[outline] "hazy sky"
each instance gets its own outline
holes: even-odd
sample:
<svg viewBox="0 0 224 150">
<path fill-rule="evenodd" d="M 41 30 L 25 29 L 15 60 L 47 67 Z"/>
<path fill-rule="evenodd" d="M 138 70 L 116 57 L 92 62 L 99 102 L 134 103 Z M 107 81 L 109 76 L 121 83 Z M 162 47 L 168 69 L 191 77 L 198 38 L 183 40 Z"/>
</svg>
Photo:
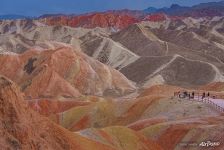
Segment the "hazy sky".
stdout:
<svg viewBox="0 0 224 150">
<path fill-rule="evenodd" d="M 144 9 L 150 6 L 151 7 L 159 7 L 169 6 L 172 4 L 178 4 L 186 6 L 188 6 L 200 3 L 207 2 L 211 2 L 218 1 L 220 0 L 0 0 L 0 14 L 17 14 L 29 16 L 35 16 L 43 14 L 52 13 L 72 13 L 77 14 L 94 11 L 101 11 L 115 9 L 121 9 L 125 8 L 132 9 Z"/>
</svg>

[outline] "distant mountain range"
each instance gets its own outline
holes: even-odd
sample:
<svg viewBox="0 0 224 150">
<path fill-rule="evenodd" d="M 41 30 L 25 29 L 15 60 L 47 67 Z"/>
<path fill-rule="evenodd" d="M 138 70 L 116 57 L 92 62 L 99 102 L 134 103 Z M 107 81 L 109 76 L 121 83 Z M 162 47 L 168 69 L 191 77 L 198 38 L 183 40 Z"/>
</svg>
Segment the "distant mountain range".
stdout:
<svg viewBox="0 0 224 150">
<path fill-rule="evenodd" d="M 149 13 L 164 13 L 168 15 L 177 16 L 188 16 L 197 17 L 214 16 L 220 16 L 224 15 L 224 1 L 219 1 L 221 2 L 213 2 L 203 3 L 189 7 L 181 6 L 177 4 L 174 4 L 169 8 L 166 7 L 158 9 L 153 7 L 150 7 L 144 10 L 144 12 Z"/>
<path fill-rule="evenodd" d="M 9 14 L 5 15 L 0 15 L 0 19 L 3 20 L 8 20 L 21 19 L 31 18 L 31 17 L 20 15 L 12 14 Z"/>
<path fill-rule="evenodd" d="M 169 7 L 158 8 L 152 7 L 148 7 L 147 9 L 141 10 L 131 10 L 127 9 L 117 10 L 111 10 L 104 12 L 100 12 L 103 13 L 109 13 L 118 15 L 126 15 L 131 16 L 137 18 L 141 18 L 148 15 L 153 14 L 163 13 L 170 16 L 175 16 L 194 17 L 206 17 L 223 16 L 224 14 L 224 2 L 223 0 L 219 2 L 211 2 L 198 4 L 191 7 L 181 6 L 177 4 L 174 4 Z M 0 19 L 3 20 L 8 19 L 10 20 L 17 19 L 32 18 L 36 18 L 27 16 L 12 14 L 8 14 L 6 15 L 0 15 Z M 67 16 L 71 17 L 78 16 L 84 16 L 92 14 L 94 14 L 97 12 L 95 12 L 91 13 L 78 15 L 54 14 L 44 14 L 38 18 L 44 18 L 62 16 Z"/>
</svg>

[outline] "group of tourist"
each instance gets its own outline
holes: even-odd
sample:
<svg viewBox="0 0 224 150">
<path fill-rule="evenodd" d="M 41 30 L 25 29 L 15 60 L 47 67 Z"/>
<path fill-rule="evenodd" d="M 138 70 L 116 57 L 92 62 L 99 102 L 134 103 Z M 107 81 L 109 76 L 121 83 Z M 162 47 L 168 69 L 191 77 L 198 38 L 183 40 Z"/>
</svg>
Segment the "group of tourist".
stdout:
<svg viewBox="0 0 224 150">
<path fill-rule="evenodd" d="M 184 98 L 194 99 L 195 97 L 195 92 L 194 91 L 190 92 L 186 91 L 180 92 L 182 91 L 177 91 L 179 92 L 175 92 L 174 95 L 175 97 Z M 203 92 L 201 95 L 201 99 L 204 100 L 202 99 L 209 98 L 210 97 L 210 93 L 209 92 L 205 93 L 207 92 Z M 200 94 L 198 94 L 198 99 L 200 96 Z"/>
</svg>

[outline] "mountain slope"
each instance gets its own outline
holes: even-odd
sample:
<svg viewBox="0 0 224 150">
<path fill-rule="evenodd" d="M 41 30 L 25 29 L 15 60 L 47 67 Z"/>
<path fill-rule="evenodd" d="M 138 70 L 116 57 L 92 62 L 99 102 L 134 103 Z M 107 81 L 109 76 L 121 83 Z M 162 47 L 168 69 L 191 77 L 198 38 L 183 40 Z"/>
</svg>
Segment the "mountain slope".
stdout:
<svg viewBox="0 0 224 150">
<path fill-rule="evenodd" d="M 55 149 L 59 150 L 66 149 L 73 149 L 86 150 L 90 148 L 95 148 L 103 150 L 107 149 L 112 150 L 113 148 L 92 141 L 70 132 L 53 123 L 46 118 L 40 116 L 35 112 L 34 112 L 26 105 L 22 95 L 17 86 L 13 82 L 2 76 L 0 76 L 0 99 L 1 103 L 0 108 L 0 133 L 1 137 L 0 141 L 0 145 L 2 149 L 22 149 L 26 150 L 37 149 Z"/>
<path fill-rule="evenodd" d="M 3 21 L 0 27 L 0 31 L 2 34 L 0 37 L 0 52 L 10 51 L 16 53 L 22 53 L 32 48 L 43 50 L 44 49 L 55 48 L 59 47 L 55 44 L 52 44 L 48 41 L 56 41 L 65 43 L 70 44 L 77 50 L 81 50 L 90 56 L 98 60 L 115 68 L 121 68 L 125 66 L 139 58 L 136 54 L 132 53 L 125 47 L 109 38 L 110 32 L 104 29 L 100 28 L 92 29 L 93 30 L 81 28 L 72 28 L 64 26 L 58 25 L 60 26 L 48 26 L 44 25 L 36 21 L 20 20 L 17 21 Z"/>
<path fill-rule="evenodd" d="M 118 43 L 114 41 L 108 37 L 92 35 L 91 34 L 87 34 L 80 38 L 82 42 L 81 47 L 81 48 L 84 52 L 85 53 L 94 58 L 105 64 L 106 64 L 114 68 L 119 69 L 124 67 L 133 62 L 139 58 L 139 56 L 134 53 L 133 53 L 130 51 L 125 47 L 119 43 Z"/>
<path fill-rule="evenodd" d="M 183 20 L 181 24 L 174 20 L 172 21 L 167 20 L 167 21 L 161 23 L 145 22 L 133 25 L 125 29 L 111 35 L 111 38 L 115 41 L 120 43 L 129 49 L 134 53 L 138 54 L 140 58 L 132 63 L 124 67 L 120 71 L 131 80 L 145 86 L 149 86 L 157 82 L 156 84 L 161 84 L 165 83 L 173 85 L 184 86 L 188 86 L 195 85 L 193 86 L 203 85 L 215 81 L 221 81 L 224 79 L 222 74 L 224 70 L 222 63 L 223 55 L 222 51 L 223 51 L 222 47 L 213 43 L 220 43 L 222 46 L 222 35 L 218 38 L 214 38 L 214 32 L 218 32 L 218 28 L 222 26 L 221 20 L 217 19 L 216 21 L 201 23 L 198 22 L 199 25 L 203 24 L 210 29 L 199 27 L 196 25 L 192 26 L 187 20 Z M 201 34 L 200 29 L 207 35 L 198 35 Z M 212 37 L 207 37 L 208 34 Z M 211 42 L 204 42 L 209 41 Z"/>
<path fill-rule="evenodd" d="M 62 97 L 66 98 L 79 97 L 80 94 L 95 95 L 101 96 L 105 94 L 110 93 L 116 95 L 121 95 L 126 94 L 135 90 L 134 84 L 127 79 L 120 73 L 112 68 L 108 67 L 97 61 L 80 52 L 62 44 L 60 48 L 56 49 L 42 51 L 34 50 L 27 51 L 27 52 L 20 55 L 16 55 L 6 54 L 0 55 L 0 61 L 2 65 L 0 69 L 0 73 L 8 77 L 13 80 L 21 86 L 21 88 L 29 99 L 44 98 Z M 10 69 L 12 71 L 6 71 Z"/>
<path fill-rule="evenodd" d="M 1 52 L 14 54 L 17 53 L 22 53 L 32 48 L 37 50 L 55 49 L 60 48 L 61 42 L 71 44 L 74 49 L 82 51 L 95 59 L 120 71 L 127 77 L 141 86 L 147 87 L 156 84 L 162 84 L 164 83 L 173 85 L 194 87 L 199 86 L 213 82 L 223 82 L 223 75 L 224 69 L 223 62 L 224 58 L 223 53 L 224 35 L 222 30 L 223 26 L 223 17 L 205 18 L 201 18 L 197 19 L 189 17 L 185 18 L 171 18 L 163 14 L 154 17 L 150 16 L 140 23 L 133 24 L 126 28 L 117 32 L 112 32 L 105 28 L 86 29 L 82 28 L 73 28 L 65 26 L 48 26 L 41 23 L 36 20 L 34 21 L 23 20 L 17 21 L 3 21 L 0 27 L 1 34 L 0 38 Z M 160 21 L 154 20 L 161 17 L 165 18 Z"/>
</svg>

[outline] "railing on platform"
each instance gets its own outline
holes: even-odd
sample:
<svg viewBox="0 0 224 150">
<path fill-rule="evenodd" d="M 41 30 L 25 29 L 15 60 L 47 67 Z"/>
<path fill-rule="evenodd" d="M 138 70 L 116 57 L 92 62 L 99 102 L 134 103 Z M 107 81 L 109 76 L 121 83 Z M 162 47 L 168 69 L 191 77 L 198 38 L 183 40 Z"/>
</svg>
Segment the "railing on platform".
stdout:
<svg viewBox="0 0 224 150">
<path fill-rule="evenodd" d="M 176 97 L 181 98 L 179 99 L 184 99 L 188 100 L 201 102 L 212 106 L 213 107 L 217 110 L 223 113 L 224 113 L 224 108 L 215 103 L 210 100 L 211 99 L 215 98 L 213 97 L 217 98 L 217 96 L 212 94 L 213 95 L 207 96 L 206 95 L 203 99 L 202 97 L 203 93 L 202 94 L 200 93 L 195 93 L 193 97 L 191 96 L 193 95 L 187 96 L 189 95 L 184 95 L 186 96 L 182 97 L 178 94 L 184 94 L 182 93 L 176 94 L 179 92 L 175 92 L 174 95 Z"/>
</svg>

